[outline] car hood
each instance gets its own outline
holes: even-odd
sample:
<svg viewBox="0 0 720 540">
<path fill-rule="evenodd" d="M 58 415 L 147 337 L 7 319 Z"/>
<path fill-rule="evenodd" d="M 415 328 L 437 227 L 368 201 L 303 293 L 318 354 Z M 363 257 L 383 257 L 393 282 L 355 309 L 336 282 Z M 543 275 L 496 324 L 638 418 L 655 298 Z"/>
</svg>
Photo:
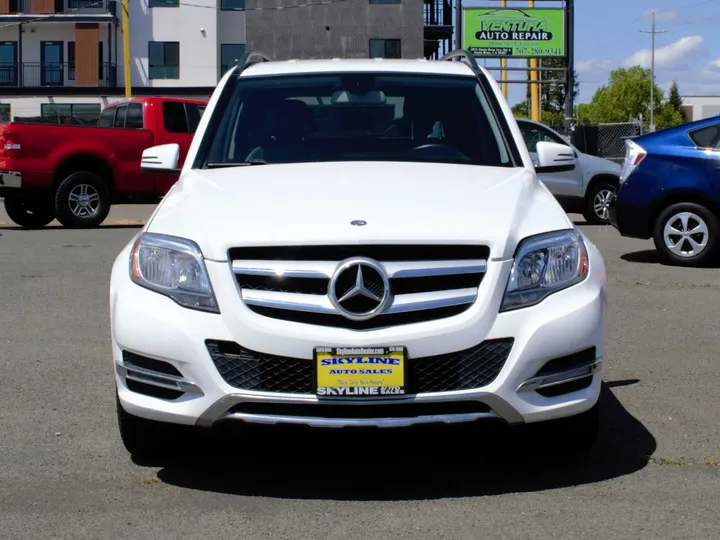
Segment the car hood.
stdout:
<svg viewBox="0 0 720 540">
<path fill-rule="evenodd" d="M 373 162 L 330 163 L 278 164 L 207 170 L 191 170 L 184 173 L 160 204 L 146 227 L 147 231 L 179 236 L 196 241 L 207 259 L 226 262 L 229 248 L 243 246 L 424 243 L 442 244 L 459 243 L 477 243 L 489 246 L 492 259 L 511 258 L 519 240 L 533 234 L 572 227 L 572 223 L 549 192 L 529 169 L 486 167 L 448 164 Z M 366 222 L 365 226 L 352 226 L 354 219 Z"/>
</svg>

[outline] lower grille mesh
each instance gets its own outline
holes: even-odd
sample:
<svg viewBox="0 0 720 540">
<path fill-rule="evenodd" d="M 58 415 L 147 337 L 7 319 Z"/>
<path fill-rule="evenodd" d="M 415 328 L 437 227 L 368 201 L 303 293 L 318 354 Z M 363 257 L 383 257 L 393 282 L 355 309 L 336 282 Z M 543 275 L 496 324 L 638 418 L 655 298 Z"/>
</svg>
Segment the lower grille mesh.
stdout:
<svg viewBox="0 0 720 540">
<path fill-rule="evenodd" d="M 485 341 L 474 347 L 463 351 L 436 356 L 408 360 L 408 384 L 410 393 L 422 393 L 452 391 L 481 388 L 493 382 L 502 369 L 511 351 L 514 339 L 509 338 Z M 207 340 L 206 345 L 214 364 L 225 381 L 235 388 L 246 390 L 298 394 L 313 394 L 313 371 L 311 361 L 307 360 L 270 355 L 250 351 L 233 342 Z"/>
</svg>

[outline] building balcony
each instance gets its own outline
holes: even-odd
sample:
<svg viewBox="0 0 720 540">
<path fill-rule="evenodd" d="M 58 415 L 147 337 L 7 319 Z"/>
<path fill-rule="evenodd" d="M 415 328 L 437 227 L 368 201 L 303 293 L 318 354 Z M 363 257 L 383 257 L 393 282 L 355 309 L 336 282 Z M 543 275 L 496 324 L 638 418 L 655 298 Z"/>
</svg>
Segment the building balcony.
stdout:
<svg viewBox="0 0 720 540">
<path fill-rule="evenodd" d="M 113 0 L 0 0 L 0 20 L 15 20 L 22 23 L 24 19 L 33 19 L 33 22 L 38 22 L 38 16 L 47 15 L 47 20 L 56 21 L 79 21 L 90 20 L 95 21 L 115 17 L 117 1 Z"/>
<path fill-rule="evenodd" d="M 98 65 L 97 81 L 94 74 L 90 75 L 87 71 L 83 74 L 77 73 L 75 63 L 58 63 L 24 62 L 12 64 L 0 64 L 0 88 L 16 87 L 33 88 L 56 87 L 117 87 L 117 81 L 116 64 L 107 62 L 103 62 Z"/>
<path fill-rule="evenodd" d="M 449 39 L 452 35 L 454 27 L 453 28 L 452 5 L 450 0 L 424 0 L 424 15 L 425 35 L 426 39 Z"/>
</svg>

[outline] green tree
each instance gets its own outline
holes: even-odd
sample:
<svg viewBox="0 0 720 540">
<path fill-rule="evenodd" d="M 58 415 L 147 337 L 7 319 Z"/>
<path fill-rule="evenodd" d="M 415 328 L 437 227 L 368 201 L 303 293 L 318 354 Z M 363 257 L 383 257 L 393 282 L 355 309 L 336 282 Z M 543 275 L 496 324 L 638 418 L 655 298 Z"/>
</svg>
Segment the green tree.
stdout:
<svg viewBox="0 0 720 540">
<path fill-rule="evenodd" d="M 634 66 L 626 69 L 622 68 L 612 71 L 609 78 L 609 83 L 596 91 L 591 101 L 591 106 L 592 121 L 599 123 L 626 122 L 631 118 L 638 118 L 641 114 L 645 123 L 649 123 L 649 107 L 651 80 L 651 73 L 649 69 L 645 69 L 640 66 Z M 662 103 L 663 93 L 659 86 L 653 85 L 654 100 L 657 105 Z"/>
<path fill-rule="evenodd" d="M 662 103 L 656 109 L 654 121 L 655 121 L 656 129 L 663 129 L 681 124 L 685 122 L 682 112 L 678 110 L 669 100 Z"/>
<path fill-rule="evenodd" d="M 639 118 L 642 114 L 644 129 L 649 129 L 649 111 L 651 80 L 651 73 L 649 69 L 645 69 L 640 66 L 634 66 L 629 68 L 621 68 L 611 72 L 608 84 L 598 89 L 593 96 L 591 102 L 582 108 L 577 110 L 579 121 L 583 123 L 605 123 L 626 122 L 633 118 Z M 653 84 L 654 118 L 656 129 L 661 129 L 679 124 L 683 122 L 681 113 L 672 102 L 672 91 L 670 100 L 665 101 L 662 89 Z"/>
<path fill-rule="evenodd" d="M 680 95 L 679 88 L 677 82 L 674 80 L 669 90 L 668 100 L 675 110 L 679 112 L 683 123 L 688 121 L 688 119 L 684 108 L 683 107 L 683 101 Z"/>
</svg>

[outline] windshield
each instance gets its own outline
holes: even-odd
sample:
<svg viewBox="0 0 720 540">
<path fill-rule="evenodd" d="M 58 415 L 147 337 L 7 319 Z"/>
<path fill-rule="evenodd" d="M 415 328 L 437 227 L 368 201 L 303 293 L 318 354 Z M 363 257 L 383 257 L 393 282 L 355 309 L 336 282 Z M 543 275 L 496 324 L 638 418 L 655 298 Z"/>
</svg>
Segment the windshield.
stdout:
<svg viewBox="0 0 720 540">
<path fill-rule="evenodd" d="M 247 163 L 261 164 L 342 161 L 392 161 L 452 163 L 504 167 L 513 166 L 509 152 L 486 96 L 475 77 L 385 73 L 343 73 L 336 74 L 253 77 L 239 77 L 225 110 L 217 110 L 222 117 L 217 130 L 207 135 L 211 140 L 205 163 L 208 168 Z"/>
</svg>

